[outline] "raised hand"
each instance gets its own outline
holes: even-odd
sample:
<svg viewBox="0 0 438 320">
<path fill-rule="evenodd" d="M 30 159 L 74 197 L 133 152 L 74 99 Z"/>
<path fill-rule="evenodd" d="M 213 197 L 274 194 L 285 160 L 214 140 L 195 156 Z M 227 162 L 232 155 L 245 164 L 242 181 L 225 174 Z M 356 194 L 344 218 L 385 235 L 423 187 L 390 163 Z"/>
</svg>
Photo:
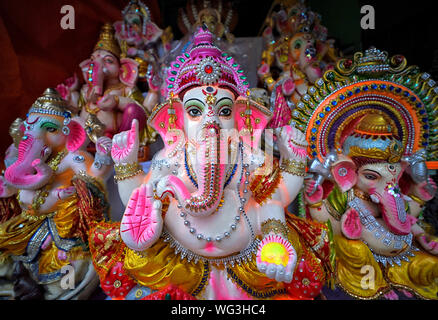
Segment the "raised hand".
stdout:
<svg viewBox="0 0 438 320">
<path fill-rule="evenodd" d="M 137 162 L 138 158 L 139 142 L 139 127 L 138 120 L 134 119 L 132 122 L 131 129 L 128 131 L 124 131 L 118 134 L 113 137 L 113 143 L 111 151 L 111 155 L 115 164 L 126 164 L 133 163 Z"/>
<path fill-rule="evenodd" d="M 318 185 L 316 188 L 316 190 L 311 196 L 309 195 L 313 190 L 315 186 L 316 181 L 313 179 L 305 179 L 304 183 L 304 187 L 305 193 L 304 191 L 304 196 L 306 203 L 310 204 L 314 204 L 320 202 L 323 198 L 323 190 L 322 186 Z"/>
<path fill-rule="evenodd" d="M 163 220 L 161 215 L 162 211 L 162 205 L 160 200 L 154 200 L 153 191 L 153 186 L 150 184 L 144 184 L 133 191 L 126 208 L 121 223 L 121 236 L 126 245 L 132 249 L 138 251 L 142 251 L 148 248 L 157 241 L 161 234 L 163 226 Z"/>
<path fill-rule="evenodd" d="M 280 236 L 271 233 L 266 236 L 265 237 L 260 244 L 257 252 L 256 261 L 258 270 L 266 274 L 270 278 L 280 282 L 291 283 L 293 274 L 297 261 L 297 255 L 295 250 L 288 240 L 286 240 Z"/>
<path fill-rule="evenodd" d="M 109 155 L 111 151 L 112 141 L 111 139 L 105 136 L 101 136 L 103 137 L 99 137 L 96 142 L 96 151 L 101 155 L 105 155 L 103 156 Z"/>
<path fill-rule="evenodd" d="M 277 137 L 277 142 L 280 152 L 281 156 L 288 159 L 303 162 L 306 160 L 307 154 L 307 142 L 304 134 L 299 130 L 288 125 L 275 129 L 274 133 Z"/>
<path fill-rule="evenodd" d="M 436 237 L 425 234 L 417 236 L 417 240 L 421 245 L 424 249 L 433 255 L 438 255 L 438 238 Z"/>
</svg>

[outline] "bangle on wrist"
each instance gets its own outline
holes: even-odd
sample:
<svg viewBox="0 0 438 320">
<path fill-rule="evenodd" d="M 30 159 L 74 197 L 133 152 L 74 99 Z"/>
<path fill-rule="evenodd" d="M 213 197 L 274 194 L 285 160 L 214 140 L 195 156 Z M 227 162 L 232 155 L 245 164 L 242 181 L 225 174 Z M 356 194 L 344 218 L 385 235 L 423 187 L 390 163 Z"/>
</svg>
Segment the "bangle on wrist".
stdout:
<svg viewBox="0 0 438 320">
<path fill-rule="evenodd" d="M 138 162 L 133 162 L 135 163 L 125 164 L 117 164 L 114 166 L 115 172 L 114 180 L 117 182 L 120 181 L 130 178 L 138 174 L 143 172 L 143 170 L 141 166 L 140 166 Z"/>
<path fill-rule="evenodd" d="M 280 220 L 271 218 L 261 223 L 261 230 L 263 235 L 267 235 L 271 232 L 282 236 L 286 239 L 288 239 L 288 229 L 287 225 Z"/>
<path fill-rule="evenodd" d="M 313 204 L 308 204 L 307 207 L 312 208 L 319 208 L 323 205 L 323 201 L 322 200 L 318 202 Z"/>
<path fill-rule="evenodd" d="M 409 195 L 408 195 L 411 199 L 418 203 L 420 206 L 424 206 L 426 203 L 427 202 L 423 200 L 416 196 L 412 194 L 411 194 Z"/>
<path fill-rule="evenodd" d="M 300 176 L 304 177 L 306 174 L 305 168 L 306 166 L 304 162 L 299 162 L 295 160 L 283 159 L 281 164 L 280 166 L 280 170 L 289 173 L 293 175 Z"/>
</svg>

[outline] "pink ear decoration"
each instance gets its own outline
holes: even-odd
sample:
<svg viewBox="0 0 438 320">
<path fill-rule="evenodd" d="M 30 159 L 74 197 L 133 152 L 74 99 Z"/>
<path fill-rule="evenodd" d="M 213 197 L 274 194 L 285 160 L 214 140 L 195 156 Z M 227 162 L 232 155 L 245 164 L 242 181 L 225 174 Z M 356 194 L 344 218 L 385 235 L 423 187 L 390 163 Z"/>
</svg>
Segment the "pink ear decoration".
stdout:
<svg viewBox="0 0 438 320">
<path fill-rule="evenodd" d="M 333 177 L 343 192 L 350 190 L 357 182 L 357 175 L 355 166 L 353 162 L 346 161 L 342 161 L 334 166 L 332 169 L 332 173 Z"/>
<path fill-rule="evenodd" d="M 72 152 L 76 151 L 82 146 L 86 139 L 86 135 L 85 131 L 81 125 L 77 122 L 73 120 L 74 121 L 69 121 L 68 125 L 63 127 L 63 133 L 67 135 L 68 135 L 67 144 L 66 142 L 66 147 L 68 151 Z M 64 128 L 66 128 L 65 132 L 64 133 Z"/>
</svg>

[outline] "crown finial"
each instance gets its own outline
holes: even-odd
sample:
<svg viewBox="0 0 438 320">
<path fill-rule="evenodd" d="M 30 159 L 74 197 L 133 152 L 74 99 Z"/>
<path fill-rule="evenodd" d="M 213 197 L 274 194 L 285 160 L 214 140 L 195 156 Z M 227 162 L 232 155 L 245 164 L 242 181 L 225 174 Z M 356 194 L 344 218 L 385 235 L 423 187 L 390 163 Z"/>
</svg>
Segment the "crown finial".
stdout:
<svg viewBox="0 0 438 320">
<path fill-rule="evenodd" d="M 121 51 L 117 41 L 114 34 L 114 30 L 113 26 L 109 23 L 105 23 L 102 28 L 99 37 L 99 39 L 94 48 L 94 51 L 99 50 L 104 50 L 109 52 L 118 58 L 120 58 Z"/>
</svg>

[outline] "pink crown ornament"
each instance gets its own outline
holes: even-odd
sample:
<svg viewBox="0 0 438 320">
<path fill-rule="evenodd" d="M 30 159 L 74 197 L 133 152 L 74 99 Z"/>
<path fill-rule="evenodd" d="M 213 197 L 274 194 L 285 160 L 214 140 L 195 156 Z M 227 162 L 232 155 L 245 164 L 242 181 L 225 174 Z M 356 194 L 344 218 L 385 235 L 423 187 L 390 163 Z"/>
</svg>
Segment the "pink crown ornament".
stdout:
<svg viewBox="0 0 438 320">
<path fill-rule="evenodd" d="M 177 95 L 185 89 L 195 85 L 216 85 L 228 87 L 234 91 L 239 95 L 246 96 L 249 85 L 247 78 L 240 67 L 231 56 L 221 50 L 213 44 L 213 34 L 204 26 L 198 29 L 193 38 L 193 45 L 189 52 L 184 53 L 176 58 L 171 64 L 166 81 L 167 87 L 167 97 L 170 98 L 171 94 Z"/>
</svg>

